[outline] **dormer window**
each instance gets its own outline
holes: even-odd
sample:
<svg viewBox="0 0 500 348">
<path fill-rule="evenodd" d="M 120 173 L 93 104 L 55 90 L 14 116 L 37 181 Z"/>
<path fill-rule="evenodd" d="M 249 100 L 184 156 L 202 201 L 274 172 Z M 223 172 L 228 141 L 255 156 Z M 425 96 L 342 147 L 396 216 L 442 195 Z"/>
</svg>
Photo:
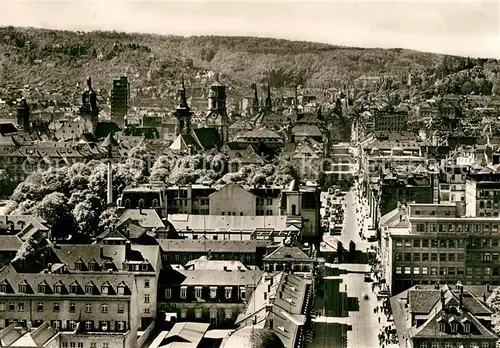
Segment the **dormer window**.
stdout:
<svg viewBox="0 0 500 348">
<path fill-rule="evenodd" d="M 0 284 L 0 293 L 6 293 L 7 291 L 7 285 L 5 284 Z"/>
<path fill-rule="evenodd" d="M 61 294 L 62 292 L 62 284 L 59 282 L 54 285 L 54 293 L 57 294 Z"/>
<path fill-rule="evenodd" d="M 148 264 L 142 264 L 142 271 L 148 271 L 149 269 Z"/>
<path fill-rule="evenodd" d="M 18 291 L 21 293 L 27 293 L 27 285 L 25 284 L 20 284 L 18 287 Z"/>
<path fill-rule="evenodd" d="M 70 293 L 73 294 L 77 294 L 79 293 L 79 289 L 80 287 L 77 282 L 75 282 L 70 285 Z"/>
<path fill-rule="evenodd" d="M 451 325 L 451 331 L 452 333 L 456 333 L 458 329 L 458 324 L 456 322 L 452 322 Z"/>
<path fill-rule="evenodd" d="M 42 294 L 45 294 L 47 289 L 45 284 L 39 284 L 38 287 L 38 292 Z"/>
<path fill-rule="evenodd" d="M 109 292 L 109 286 L 107 285 L 103 285 L 101 288 L 101 293 L 104 294 L 108 294 Z"/>
<path fill-rule="evenodd" d="M 124 295 L 125 293 L 125 287 L 123 286 L 118 286 L 117 289 L 118 294 L 120 295 Z"/>
<path fill-rule="evenodd" d="M 94 288 L 92 285 L 87 285 L 85 288 L 85 293 L 89 295 L 92 295 L 94 291 L 93 292 Z"/>
<path fill-rule="evenodd" d="M 466 333 L 470 333 L 470 324 L 469 322 L 465 322 L 464 325 L 464 332 Z"/>
<path fill-rule="evenodd" d="M 75 262 L 75 270 L 81 271 L 82 269 L 83 271 L 83 265 L 84 263 L 80 260 L 79 260 Z"/>
</svg>

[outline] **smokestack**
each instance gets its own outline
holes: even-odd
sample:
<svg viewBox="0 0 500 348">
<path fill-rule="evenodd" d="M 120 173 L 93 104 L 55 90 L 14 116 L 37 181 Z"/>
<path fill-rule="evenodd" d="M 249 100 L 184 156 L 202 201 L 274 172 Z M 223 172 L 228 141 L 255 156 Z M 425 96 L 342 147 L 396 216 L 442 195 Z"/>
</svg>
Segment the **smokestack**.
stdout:
<svg viewBox="0 0 500 348">
<path fill-rule="evenodd" d="M 459 308 L 462 309 L 463 305 L 463 285 L 460 286 L 459 302 Z"/>
<path fill-rule="evenodd" d="M 445 305 L 445 302 L 444 289 L 441 289 L 441 296 L 440 296 L 442 308 L 444 309 Z"/>
</svg>

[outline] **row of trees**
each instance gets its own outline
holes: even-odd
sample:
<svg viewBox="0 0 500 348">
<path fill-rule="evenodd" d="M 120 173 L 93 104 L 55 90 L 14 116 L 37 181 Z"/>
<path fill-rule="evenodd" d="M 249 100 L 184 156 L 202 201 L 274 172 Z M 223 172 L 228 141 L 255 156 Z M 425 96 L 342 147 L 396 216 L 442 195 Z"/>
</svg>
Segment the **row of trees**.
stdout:
<svg viewBox="0 0 500 348">
<path fill-rule="evenodd" d="M 107 163 L 93 160 L 85 164 L 77 163 L 68 167 L 54 168 L 33 173 L 25 181 L 18 185 L 11 197 L 11 201 L 7 207 L 7 213 L 18 214 L 33 214 L 45 220 L 52 229 L 53 236 L 59 239 L 88 240 L 110 227 L 117 220 L 116 211 L 106 206 L 107 172 Z M 222 185 L 233 182 L 247 185 L 278 184 L 285 185 L 297 178 L 297 172 L 289 161 L 283 161 L 277 165 L 269 164 L 262 166 L 253 165 L 243 166 L 237 173 L 228 173 L 228 157 L 223 154 L 200 154 L 175 158 L 167 156 L 160 156 L 148 171 L 149 153 L 145 148 L 134 148 L 125 162 L 113 165 L 113 188 L 114 198 L 118 197 L 126 186 L 134 186 L 150 181 L 179 185 L 199 183 L 214 185 Z"/>
</svg>

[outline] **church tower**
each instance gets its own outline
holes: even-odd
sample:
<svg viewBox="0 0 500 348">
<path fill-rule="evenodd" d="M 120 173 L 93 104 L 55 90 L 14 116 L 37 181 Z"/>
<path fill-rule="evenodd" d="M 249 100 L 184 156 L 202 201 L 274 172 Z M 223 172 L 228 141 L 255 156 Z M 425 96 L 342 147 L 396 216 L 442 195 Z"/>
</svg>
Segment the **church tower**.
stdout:
<svg viewBox="0 0 500 348">
<path fill-rule="evenodd" d="M 256 116 L 259 112 L 260 110 L 260 106 L 258 94 L 257 85 L 255 82 L 254 84 L 252 84 L 254 91 L 254 95 L 252 105 L 252 116 Z"/>
<path fill-rule="evenodd" d="M 30 108 L 28 104 L 27 103 L 26 99 L 23 98 L 20 103 L 19 107 L 17 109 L 17 121 L 18 127 L 22 129 L 25 132 L 29 133 L 30 131 Z"/>
<path fill-rule="evenodd" d="M 80 108 L 80 114 L 89 118 L 91 122 L 92 126 L 91 132 L 95 135 L 96 130 L 98 122 L 99 109 L 97 105 L 97 93 L 93 90 L 92 83 L 90 75 L 87 80 L 87 88 L 82 94 L 82 105 Z"/>
<path fill-rule="evenodd" d="M 185 135 L 191 133 L 191 119 L 192 113 L 189 106 L 187 101 L 186 90 L 184 82 L 184 79 L 182 79 L 182 86 L 180 90 L 180 100 L 178 105 L 174 114 L 178 121 L 178 133 L 177 135 L 181 134 Z"/>
<path fill-rule="evenodd" d="M 265 108 L 267 111 L 271 111 L 272 109 L 271 89 L 269 83 L 267 86 L 267 95 L 265 101 Z"/>
<path fill-rule="evenodd" d="M 218 75 L 215 81 L 210 87 L 209 95 L 208 100 L 208 108 L 207 113 L 205 117 L 205 127 L 213 127 L 217 129 L 221 138 L 222 144 L 227 144 L 228 140 L 228 124 L 229 122 L 227 114 L 226 105 L 226 87 L 219 80 Z"/>
</svg>

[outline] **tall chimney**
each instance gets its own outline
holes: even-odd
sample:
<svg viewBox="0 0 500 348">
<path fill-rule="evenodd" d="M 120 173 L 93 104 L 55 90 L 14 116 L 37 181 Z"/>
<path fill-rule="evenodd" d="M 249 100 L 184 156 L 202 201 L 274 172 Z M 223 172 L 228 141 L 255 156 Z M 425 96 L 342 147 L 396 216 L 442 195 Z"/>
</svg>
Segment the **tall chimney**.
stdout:
<svg viewBox="0 0 500 348">
<path fill-rule="evenodd" d="M 113 204 L 113 190 L 112 181 L 113 183 L 112 174 L 112 161 L 110 157 L 108 161 L 107 176 L 107 202 L 108 206 L 109 206 Z"/>
<path fill-rule="evenodd" d="M 461 309 L 463 306 L 463 285 L 461 285 L 460 288 L 459 303 L 459 308 Z"/>
<path fill-rule="evenodd" d="M 445 307 L 445 302 L 444 289 L 441 289 L 441 293 L 439 294 L 442 296 L 440 296 L 442 308 L 444 309 Z"/>
</svg>

